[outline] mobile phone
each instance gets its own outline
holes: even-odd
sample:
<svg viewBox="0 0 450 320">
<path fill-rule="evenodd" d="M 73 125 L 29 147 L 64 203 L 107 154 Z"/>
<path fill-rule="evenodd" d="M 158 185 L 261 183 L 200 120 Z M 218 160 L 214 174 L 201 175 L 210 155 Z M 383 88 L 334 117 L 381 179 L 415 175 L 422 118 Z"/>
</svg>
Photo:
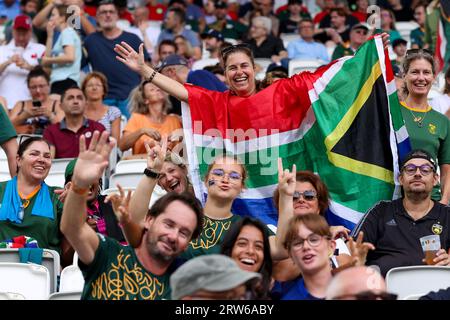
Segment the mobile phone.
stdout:
<svg viewBox="0 0 450 320">
<path fill-rule="evenodd" d="M 34 107 L 41 107 L 42 105 L 41 101 L 37 100 L 36 100 L 32 101 L 33 108 Z"/>
</svg>

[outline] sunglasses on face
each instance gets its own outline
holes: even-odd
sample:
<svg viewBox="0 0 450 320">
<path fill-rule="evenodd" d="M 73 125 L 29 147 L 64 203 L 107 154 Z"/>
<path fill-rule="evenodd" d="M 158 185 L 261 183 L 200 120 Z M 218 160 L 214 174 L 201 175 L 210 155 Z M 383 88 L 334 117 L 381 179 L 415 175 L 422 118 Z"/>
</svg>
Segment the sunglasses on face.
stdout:
<svg viewBox="0 0 450 320">
<path fill-rule="evenodd" d="M 233 180 L 238 180 L 242 179 L 242 176 L 238 172 L 232 171 L 228 173 L 224 173 L 226 172 L 222 169 L 213 169 L 212 171 L 211 169 L 211 174 L 218 177 L 223 177 L 227 174 L 229 178 Z"/>
<path fill-rule="evenodd" d="M 307 190 L 303 192 L 295 191 L 294 190 L 293 198 L 294 202 L 298 201 L 300 198 L 302 196 L 304 200 L 308 201 L 312 201 L 317 197 L 317 193 L 313 190 Z"/>
<path fill-rule="evenodd" d="M 417 166 L 413 164 L 408 164 L 403 167 L 402 170 L 404 172 L 408 175 L 411 176 L 416 174 L 418 168 L 420 172 L 420 173 L 425 176 L 431 174 L 433 171 L 434 173 L 434 167 L 430 165 L 426 164 L 425 164 L 418 166 Z"/>
<path fill-rule="evenodd" d="M 365 291 L 360 293 L 354 294 L 344 295 L 338 296 L 333 298 L 333 300 L 343 300 L 347 299 L 362 300 L 396 300 L 398 295 L 386 292 L 376 293 L 372 291 Z"/>
</svg>

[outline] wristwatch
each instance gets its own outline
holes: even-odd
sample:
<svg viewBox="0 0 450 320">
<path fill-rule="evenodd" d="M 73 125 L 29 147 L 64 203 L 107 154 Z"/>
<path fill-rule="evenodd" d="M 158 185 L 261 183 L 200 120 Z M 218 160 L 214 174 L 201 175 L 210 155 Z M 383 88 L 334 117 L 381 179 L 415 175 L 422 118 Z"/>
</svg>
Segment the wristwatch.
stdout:
<svg viewBox="0 0 450 320">
<path fill-rule="evenodd" d="M 147 177 L 155 179 L 158 179 L 160 175 L 161 174 L 153 171 L 153 170 L 146 168 L 144 171 L 144 173 Z"/>
</svg>

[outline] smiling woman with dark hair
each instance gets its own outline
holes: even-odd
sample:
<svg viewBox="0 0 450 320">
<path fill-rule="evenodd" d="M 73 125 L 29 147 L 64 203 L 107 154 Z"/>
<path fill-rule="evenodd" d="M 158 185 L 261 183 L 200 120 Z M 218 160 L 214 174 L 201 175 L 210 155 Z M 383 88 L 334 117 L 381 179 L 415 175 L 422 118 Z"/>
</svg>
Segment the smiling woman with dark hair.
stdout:
<svg viewBox="0 0 450 320">
<path fill-rule="evenodd" d="M 62 204 L 58 199 L 58 195 L 54 192 L 56 187 L 50 187 L 44 181 L 48 174 L 52 163 L 49 143 L 40 137 L 32 137 L 21 143 L 17 153 L 17 176 L 8 181 L 0 182 L 0 197 L 1 201 L 0 216 L 0 241 L 20 236 L 26 236 L 35 239 L 39 247 L 55 250 L 64 254 L 68 246 L 61 246 L 63 242 L 63 237 L 59 229 L 62 212 Z"/>
</svg>

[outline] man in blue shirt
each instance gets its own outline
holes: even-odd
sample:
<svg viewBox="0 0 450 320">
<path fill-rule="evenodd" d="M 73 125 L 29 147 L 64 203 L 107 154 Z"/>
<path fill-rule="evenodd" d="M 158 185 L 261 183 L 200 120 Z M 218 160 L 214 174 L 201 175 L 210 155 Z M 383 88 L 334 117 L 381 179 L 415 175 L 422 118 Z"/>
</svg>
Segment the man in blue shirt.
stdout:
<svg viewBox="0 0 450 320">
<path fill-rule="evenodd" d="M 137 73 L 129 72 L 128 68 L 117 60 L 114 50 L 115 45 L 125 41 L 137 51 L 142 42 L 137 35 L 124 31 L 117 27 L 118 15 L 118 10 L 112 0 L 105 0 L 100 2 L 97 12 L 97 21 L 102 30 L 89 35 L 85 40 L 84 45 L 88 54 L 88 60 L 91 65 L 93 70 L 101 72 L 107 76 L 109 91 L 104 101 L 105 104 L 118 107 L 128 119 L 130 115 L 127 108 L 129 92 L 140 83 L 140 77 Z M 145 60 L 149 59 L 147 52 L 144 50 Z"/>
<path fill-rule="evenodd" d="M 13 20 L 16 16 L 20 14 L 20 10 L 19 1 L 15 0 L 0 0 L 0 17 L 4 17 L 8 20 Z"/>
<path fill-rule="evenodd" d="M 322 44 L 314 41 L 314 25 L 312 20 L 308 19 L 303 19 L 299 25 L 299 32 L 301 39 L 290 42 L 287 48 L 288 54 L 289 59 L 316 59 L 321 60 L 327 63 L 331 60 L 330 59 L 326 47 Z"/>
</svg>

